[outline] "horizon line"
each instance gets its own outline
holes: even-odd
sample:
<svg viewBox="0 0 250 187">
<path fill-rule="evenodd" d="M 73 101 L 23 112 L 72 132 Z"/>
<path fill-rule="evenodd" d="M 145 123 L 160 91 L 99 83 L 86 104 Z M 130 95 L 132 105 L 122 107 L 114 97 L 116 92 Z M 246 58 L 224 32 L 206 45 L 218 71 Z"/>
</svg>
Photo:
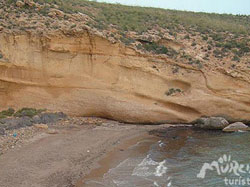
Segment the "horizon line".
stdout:
<svg viewBox="0 0 250 187">
<path fill-rule="evenodd" d="M 225 15 L 242 16 L 250 16 L 250 12 L 249 14 L 247 13 L 241 14 L 243 13 L 237 13 L 227 12 L 221 13 L 223 12 L 206 11 L 197 11 L 193 10 L 181 9 L 168 8 L 156 6 L 147 6 L 136 4 L 125 4 L 118 2 L 109 2 L 97 0 L 87 0 L 90 1 L 100 3 L 111 4 L 115 5 L 128 6 L 133 7 L 150 8 L 161 9 L 175 11 L 189 12 L 194 13 L 199 13 L 214 14 Z"/>
</svg>

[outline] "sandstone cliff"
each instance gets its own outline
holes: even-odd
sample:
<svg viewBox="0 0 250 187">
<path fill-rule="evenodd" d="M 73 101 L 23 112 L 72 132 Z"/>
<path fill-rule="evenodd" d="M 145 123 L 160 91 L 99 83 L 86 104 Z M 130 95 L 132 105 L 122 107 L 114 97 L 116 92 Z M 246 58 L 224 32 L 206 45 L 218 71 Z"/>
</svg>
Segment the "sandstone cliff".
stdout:
<svg viewBox="0 0 250 187">
<path fill-rule="evenodd" d="M 237 70 L 231 71 L 221 68 L 206 67 L 201 69 L 179 63 L 166 57 L 139 53 L 134 50 L 119 43 L 112 43 L 106 39 L 90 33 L 87 29 L 77 34 L 70 35 L 59 32 L 44 35 L 25 33 L 13 34 L 2 32 L 0 36 L 0 49 L 2 56 L 0 60 L 0 109 L 11 107 L 18 108 L 24 107 L 45 108 L 52 110 L 59 110 L 71 115 L 84 116 L 97 116 L 134 123 L 190 122 L 202 116 L 209 116 L 222 115 L 241 120 L 250 120 L 250 75 L 248 70 L 243 71 Z"/>
</svg>

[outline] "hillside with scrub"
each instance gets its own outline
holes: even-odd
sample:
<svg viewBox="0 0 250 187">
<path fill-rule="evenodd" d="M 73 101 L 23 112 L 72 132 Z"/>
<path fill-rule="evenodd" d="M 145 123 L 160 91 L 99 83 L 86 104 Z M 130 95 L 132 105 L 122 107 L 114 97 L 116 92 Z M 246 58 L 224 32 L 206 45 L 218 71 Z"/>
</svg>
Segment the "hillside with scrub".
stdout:
<svg viewBox="0 0 250 187">
<path fill-rule="evenodd" d="M 205 13 L 198 13 L 155 8 L 133 7 L 116 4 L 99 3 L 90 1 L 80 0 L 39 0 L 33 1 L 27 0 L 23 1 L 9 0 L 7 4 L 3 0 L 0 5 L 1 12 L 0 21 L 1 19 L 0 27 L 4 29 L 24 31 L 30 31 L 34 30 L 42 32 L 47 32 L 51 30 L 72 31 L 79 31 L 87 27 L 113 42 L 121 42 L 142 52 L 147 53 L 166 55 L 170 58 L 201 68 L 209 62 L 214 61 L 218 65 L 233 68 L 241 62 L 243 66 L 250 68 L 249 60 L 250 42 L 250 16 L 244 15 L 211 14 Z"/>
</svg>

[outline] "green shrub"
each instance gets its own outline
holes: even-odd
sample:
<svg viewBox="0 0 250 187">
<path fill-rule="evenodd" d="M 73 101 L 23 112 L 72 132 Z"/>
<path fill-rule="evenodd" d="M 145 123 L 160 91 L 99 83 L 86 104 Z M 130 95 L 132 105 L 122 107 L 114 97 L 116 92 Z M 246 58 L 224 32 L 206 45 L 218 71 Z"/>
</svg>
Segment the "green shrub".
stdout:
<svg viewBox="0 0 250 187">
<path fill-rule="evenodd" d="M 191 45 L 192 46 L 196 46 L 197 45 L 194 41 Z"/>
<path fill-rule="evenodd" d="M 47 6 L 45 6 L 38 12 L 44 16 L 47 16 L 49 12 L 49 9 L 51 9 Z"/>
<path fill-rule="evenodd" d="M 153 42 L 151 43 L 147 43 L 142 46 L 148 51 L 158 54 L 167 54 L 168 52 L 168 50 L 165 46 L 157 44 L 158 43 Z"/>
<path fill-rule="evenodd" d="M 37 109 L 39 110 L 32 108 L 23 108 L 19 110 L 13 115 L 16 117 L 21 117 L 25 116 L 32 117 L 41 113 L 42 112 L 46 110 L 44 109 Z"/>
<path fill-rule="evenodd" d="M 212 46 L 214 45 L 212 40 L 209 40 L 207 43 Z"/>
<path fill-rule="evenodd" d="M 190 39 L 190 36 L 188 34 L 184 36 L 184 39 Z"/>
<path fill-rule="evenodd" d="M 166 93 L 165 91 L 165 95 L 169 96 L 175 93 L 180 93 L 183 91 L 181 89 L 177 88 L 170 88 Z"/>
<path fill-rule="evenodd" d="M 195 60 L 191 59 L 189 59 L 188 65 L 189 64 L 190 64 L 199 68 L 199 69 L 203 68 L 203 66 L 200 60 L 196 59 L 198 60 L 193 59 Z"/>
<path fill-rule="evenodd" d="M 235 61 L 240 61 L 240 58 L 236 55 L 235 55 L 232 60 Z"/>
<path fill-rule="evenodd" d="M 1 112 L 0 113 L 0 118 L 5 118 L 11 116 L 15 113 L 15 110 L 12 108 L 7 109 L 9 110 L 5 110 Z"/>
<path fill-rule="evenodd" d="M 231 49 L 235 47 L 234 43 L 232 42 L 228 42 L 224 43 L 223 47 L 229 49 Z"/>
<path fill-rule="evenodd" d="M 205 41 L 209 40 L 208 39 L 208 37 L 206 36 L 202 36 L 202 39 Z"/>
<path fill-rule="evenodd" d="M 217 42 L 215 45 L 217 47 L 222 47 L 223 44 Z"/>
<path fill-rule="evenodd" d="M 217 49 L 216 48 L 213 52 L 215 56 L 221 55 L 221 51 Z"/>
<path fill-rule="evenodd" d="M 223 41 L 224 39 L 225 38 L 221 35 L 217 34 L 212 34 L 211 36 L 214 41 Z"/>
<path fill-rule="evenodd" d="M 142 44 L 138 44 L 136 47 L 138 48 L 136 49 L 142 50 L 143 48 Z"/>
<path fill-rule="evenodd" d="M 132 38 L 128 38 L 130 37 L 126 38 L 128 37 L 123 37 L 119 39 L 126 45 L 129 45 L 135 42 L 136 41 Z"/>
<path fill-rule="evenodd" d="M 240 51 L 239 49 L 240 54 L 244 55 L 245 53 L 249 53 L 250 52 L 250 48 L 246 46 L 244 46 L 240 48 Z"/>
</svg>

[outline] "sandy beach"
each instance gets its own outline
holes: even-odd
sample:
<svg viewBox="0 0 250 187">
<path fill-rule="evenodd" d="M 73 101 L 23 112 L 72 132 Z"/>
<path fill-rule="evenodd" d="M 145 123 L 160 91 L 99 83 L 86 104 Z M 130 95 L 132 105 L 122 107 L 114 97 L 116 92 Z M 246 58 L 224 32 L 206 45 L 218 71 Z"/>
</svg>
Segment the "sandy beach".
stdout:
<svg viewBox="0 0 250 187">
<path fill-rule="evenodd" d="M 66 187 L 73 186 L 84 186 L 83 181 L 84 177 L 91 177 L 104 174 L 114 163 L 112 157 L 118 152 L 123 152 L 127 148 L 146 136 L 151 136 L 147 133 L 151 130 L 168 127 L 170 125 L 161 125 L 157 126 L 149 125 L 144 126 L 140 125 L 124 124 L 113 121 L 99 119 L 99 124 L 93 123 L 82 122 L 81 125 L 62 122 L 53 126 L 51 129 L 38 129 L 34 136 L 30 136 L 20 145 L 8 150 L 0 156 L 0 184 L 4 187 L 25 187 L 30 186 L 34 187 L 47 186 L 49 187 L 54 186 Z M 79 121 L 84 121 L 84 118 Z"/>
</svg>

